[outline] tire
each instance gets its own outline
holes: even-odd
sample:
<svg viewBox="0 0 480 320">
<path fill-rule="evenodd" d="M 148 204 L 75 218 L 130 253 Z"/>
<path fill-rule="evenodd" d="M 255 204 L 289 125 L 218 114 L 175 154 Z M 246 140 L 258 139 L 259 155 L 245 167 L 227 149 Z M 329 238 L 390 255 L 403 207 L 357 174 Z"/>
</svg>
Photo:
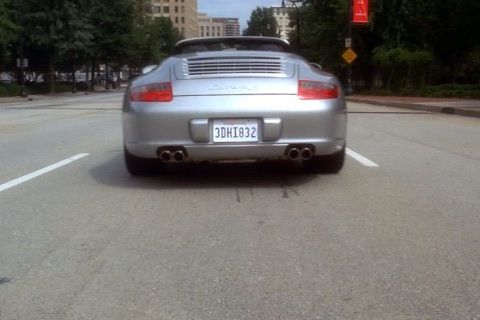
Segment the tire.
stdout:
<svg viewBox="0 0 480 320">
<path fill-rule="evenodd" d="M 152 159 L 140 158 L 133 155 L 128 152 L 126 148 L 124 148 L 124 159 L 126 168 L 129 173 L 133 176 L 138 176 L 147 175 L 153 172 L 154 169 L 159 165 L 158 161 Z"/>
<path fill-rule="evenodd" d="M 345 159 L 345 145 L 341 151 L 334 153 L 330 155 L 322 156 L 314 156 L 312 159 L 303 161 L 303 168 L 304 172 L 316 174 L 321 173 L 329 173 L 331 174 L 338 173 L 343 167 Z"/>
</svg>

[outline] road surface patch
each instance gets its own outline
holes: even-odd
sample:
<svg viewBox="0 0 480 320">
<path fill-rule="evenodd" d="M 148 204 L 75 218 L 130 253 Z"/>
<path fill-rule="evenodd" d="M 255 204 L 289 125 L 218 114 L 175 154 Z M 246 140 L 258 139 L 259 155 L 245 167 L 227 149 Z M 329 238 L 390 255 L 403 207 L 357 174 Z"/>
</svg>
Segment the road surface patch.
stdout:
<svg viewBox="0 0 480 320">
<path fill-rule="evenodd" d="M 26 182 L 42 175 L 59 168 L 89 155 L 89 153 L 81 153 L 53 164 L 23 176 L 10 181 L 0 185 L 0 192 L 4 191 L 20 184 Z"/>
<path fill-rule="evenodd" d="M 379 165 L 365 157 L 358 153 L 348 148 L 346 148 L 346 151 L 347 155 L 359 162 L 363 165 L 367 167 L 379 167 Z"/>
</svg>

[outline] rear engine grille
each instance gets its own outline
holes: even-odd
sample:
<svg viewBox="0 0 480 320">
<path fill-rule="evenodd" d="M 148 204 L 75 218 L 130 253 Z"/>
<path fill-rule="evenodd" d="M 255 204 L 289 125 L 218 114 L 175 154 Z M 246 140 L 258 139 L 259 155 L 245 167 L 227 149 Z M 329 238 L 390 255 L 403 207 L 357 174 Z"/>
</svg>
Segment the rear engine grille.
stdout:
<svg viewBox="0 0 480 320">
<path fill-rule="evenodd" d="M 184 76 L 191 76 L 226 75 L 230 74 L 235 75 L 239 75 L 243 74 L 248 75 L 266 75 L 287 76 L 287 67 L 285 62 L 282 58 L 276 57 L 216 57 L 214 58 L 196 58 L 186 59 L 183 66 L 183 72 Z"/>
</svg>

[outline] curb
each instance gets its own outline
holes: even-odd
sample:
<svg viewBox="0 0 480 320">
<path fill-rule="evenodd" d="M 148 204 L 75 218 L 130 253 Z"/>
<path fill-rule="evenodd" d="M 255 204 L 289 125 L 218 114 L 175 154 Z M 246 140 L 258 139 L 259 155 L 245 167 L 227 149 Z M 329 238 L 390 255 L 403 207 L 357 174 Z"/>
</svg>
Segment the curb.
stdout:
<svg viewBox="0 0 480 320">
<path fill-rule="evenodd" d="M 368 104 L 406 109 L 413 110 L 418 110 L 427 112 L 438 113 L 471 117 L 480 118 L 480 110 L 471 110 L 464 108 L 450 107 L 430 105 L 421 104 L 413 103 L 407 103 L 391 101 L 383 101 L 366 99 L 352 98 L 347 97 L 346 100 L 350 102 L 364 103 Z"/>
</svg>

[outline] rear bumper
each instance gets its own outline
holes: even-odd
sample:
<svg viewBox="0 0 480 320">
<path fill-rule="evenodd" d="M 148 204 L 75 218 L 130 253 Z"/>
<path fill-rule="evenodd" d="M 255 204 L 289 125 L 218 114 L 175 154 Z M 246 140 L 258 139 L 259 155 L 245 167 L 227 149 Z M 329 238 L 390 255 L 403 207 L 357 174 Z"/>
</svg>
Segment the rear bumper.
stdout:
<svg viewBox="0 0 480 320">
<path fill-rule="evenodd" d="M 261 159 L 286 159 L 286 149 L 293 145 L 308 145 L 313 147 L 315 155 L 328 155 L 340 150 L 345 145 L 346 129 L 346 112 L 344 99 L 333 99 L 318 101 L 299 101 L 295 95 L 270 96 L 266 95 L 210 97 L 175 97 L 173 103 L 160 104 L 132 103 L 127 102 L 123 109 L 123 122 L 124 144 L 129 153 L 142 158 L 158 158 L 158 149 L 168 147 L 182 147 L 186 152 L 186 161 Z M 258 143 L 212 143 L 212 119 L 247 119 L 257 119 L 260 133 Z"/>
<path fill-rule="evenodd" d="M 306 145 L 313 146 L 314 151 L 314 155 L 325 155 L 334 153 L 341 150 L 345 144 L 345 139 L 335 139 L 337 140 L 319 141 L 314 142 L 310 141 L 299 141 L 290 143 L 269 143 L 247 144 L 202 144 L 180 145 L 168 145 L 152 143 L 126 143 L 125 146 L 128 152 L 138 157 L 149 158 L 158 158 L 159 150 L 168 147 L 176 148 L 177 147 L 183 147 L 186 152 L 186 161 L 224 160 L 245 160 L 254 159 L 258 160 L 263 159 L 282 160 L 287 159 L 287 149 L 292 146 Z"/>
</svg>

